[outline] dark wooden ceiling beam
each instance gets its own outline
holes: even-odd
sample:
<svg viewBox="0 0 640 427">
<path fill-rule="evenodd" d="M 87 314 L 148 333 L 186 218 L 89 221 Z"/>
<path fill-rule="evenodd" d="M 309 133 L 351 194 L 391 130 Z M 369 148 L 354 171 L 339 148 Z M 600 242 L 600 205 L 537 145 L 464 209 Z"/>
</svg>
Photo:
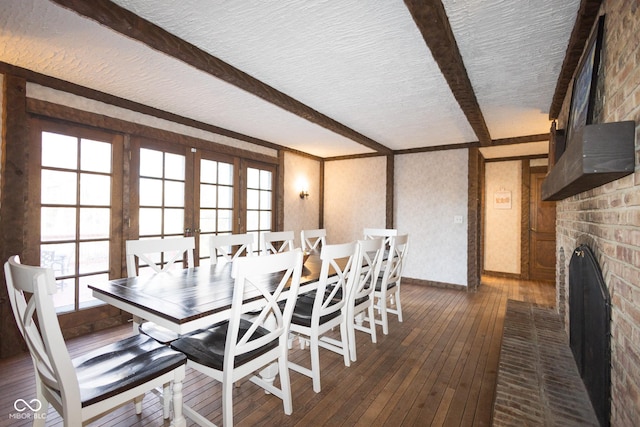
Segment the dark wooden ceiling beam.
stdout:
<svg viewBox="0 0 640 427">
<path fill-rule="evenodd" d="M 549 120 L 557 119 L 561 109 L 574 73 L 587 41 L 595 21 L 599 14 L 602 0 L 582 0 L 570 38 L 556 86 L 556 87 L 549 110 Z"/>
<path fill-rule="evenodd" d="M 262 146 L 276 150 L 291 149 L 257 138 L 253 137 L 171 113 L 109 94 L 36 72 L 20 67 L 0 61 L 0 74 L 7 74 L 23 78 L 27 81 L 79 96 L 95 100 L 126 109 L 195 128 Z"/>
<path fill-rule="evenodd" d="M 482 146 L 487 146 L 491 144 L 491 137 L 465 67 L 443 5 L 440 0 L 405 0 L 405 3 L 440 69 L 448 83 L 450 88 Z"/>
<path fill-rule="evenodd" d="M 496 139 L 492 141 L 492 146 L 507 145 L 526 143 L 536 142 L 549 141 L 550 133 L 544 133 L 542 134 L 538 134 L 516 137 L 504 138 L 500 139 Z"/>
<path fill-rule="evenodd" d="M 251 76 L 170 33 L 123 8 L 107 0 L 52 0 L 56 3 L 128 37 L 139 41 L 156 50 L 175 58 L 226 82 L 244 90 L 296 115 L 383 154 L 390 154 L 392 150 L 319 112 Z"/>
</svg>

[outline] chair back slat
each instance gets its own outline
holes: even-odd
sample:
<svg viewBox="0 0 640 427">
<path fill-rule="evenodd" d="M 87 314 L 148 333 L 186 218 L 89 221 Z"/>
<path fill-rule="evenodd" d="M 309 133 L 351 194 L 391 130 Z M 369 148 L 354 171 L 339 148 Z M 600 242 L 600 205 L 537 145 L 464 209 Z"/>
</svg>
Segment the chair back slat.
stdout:
<svg viewBox="0 0 640 427">
<path fill-rule="evenodd" d="M 218 263 L 218 255 L 227 262 L 234 262 L 239 256 L 252 256 L 256 238 L 256 234 L 245 234 L 213 235 L 210 238 L 209 243 L 210 261 L 212 265 Z"/>
<path fill-rule="evenodd" d="M 139 267 L 144 264 L 150 267 L 156 274 L 171 269 L 177 260 L 183 260 L 186 253 L 187 258 L 187 267 L 194 267 L 194 257 L 195 241 L 194 237 L 180 237 L 178 238 L 131 240 L 126 241 L 126 255 L 127 273 L 128 277 L 136 277 L 139 272 Z"/>
<path fill-rule="evenodd" d="M 277 339 L 282 340 L 280 345 L 286 345 L 288 327 L 298 293 L 302 268 L 302 253 L 299 249 L 278 254 L 260 257 L 242 257 L 237 259 L 234 264 L 236 271 L 233 299 L 225 348 L 224 369 L 233 368 L 233 361 L 235 356 L 249 352 L 261 347 Z M 242 314 L 252 311 L 251 326 L 244 332 L 240 334 L 240 323 L 242 319 Z M 283 307 L 278 303 L 282 298 L 281 294 L 286 288 L 290 292 Z M 246 295 L 252 295 L 254 298 L 246 299 Z M 256 307 L 260 311 L 255 314 Z M 275 286 L 273 280 L 277 278 Z M 256 332 L 261 328 L 261 333 Z"/>
<path fill-rule="evenodd" d="M 353 265 L 353 261 L 356 248 L 356 242 L 340 244 L 327 245 L 322 248 L 320 257 L 322 261 L 318 287 L 316 294 L 312 311 L 312 323 L 319 323 L 321 317 L 329 315 L 337 311 L 342 309 L 346 302 L 347 294 L 349 287 L 347 281 L 354 280 L 353 275 L 349 274 Z"/>
<path fill-rule="evenodd" d="M 290 251 L 294 249 L 294 231 L 282 231 L 278 232 L 263 232 L 263 250 L 265 255 L 272 254 L 280 253 L 286 251 Z"/>
<path fill-rule="evenodd" d="M 352 287 L 349 291 L 350 302 L 373 294 L 377 279 L 380 273 L 384 251 L 384 239 L 381 237 L 371 239 L 358 241 L 358 246 L 355 259 L 353 272 L 355 279 L 352 284 Z"/>
<path fill-rule="evenodd" d="M 383 284 L 388 285 L 389 284 L 398 282 L 401 278 L 404 261 L 408 248 L 408 235 L 404 234 L 392 238 L 391 245 L 383 277 Z"/>
<path fill-rule="evenodd" d="M 364 239 L 372 239 L 378 237 L 384 237 L 385 244 L 388 248 L 390 244 L 391 238 L 398 235 L 398 229 L 391 229 L 369 228 L 364 228 L 363 233 Z"/>
<path fill-rule="evenodd" d="M 326 229 L 317 229 L 313 230 L 301 230 L 301 240 L 302 250 L 306 253 L 320 253 L 322 246 L 326 245 Z"/>
</svg>

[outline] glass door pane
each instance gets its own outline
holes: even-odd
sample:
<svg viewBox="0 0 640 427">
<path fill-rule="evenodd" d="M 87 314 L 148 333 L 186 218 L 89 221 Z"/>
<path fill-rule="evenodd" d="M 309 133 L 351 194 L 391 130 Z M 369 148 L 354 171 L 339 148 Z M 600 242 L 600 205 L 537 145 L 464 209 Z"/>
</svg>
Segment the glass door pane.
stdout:
<svg viewBox="0 0 640 427">
<path fill-rule="evenodd" d="M 232 234 L 234 230 L 234 211 L 235 207 L 234 198 L 234 164 L 231 162 L 215 160 L 214 158 L 204 158 L 208 153 L 202 153 L 199 162 L 198 192 L 199 196 L 198 217 L 198 224 L 199 234 L 198 255 L 201 265 L 203 260 L 210 258 L 209 243 L 210 236 L 218 234 Z"/>
<path fill-rule="evenodd" d="M 87 287 L 87 283 L 108 278 L 112 261 L 110 256 L 111 222 L 114 207 L 112 203 L 113 167 L 113 141 L 84 138 L 80 135 L 43 131 L 41 135 L 40 230 L 40 265 L 53 269 L 59 287 L 53 299 L 58 312 L 65 312 L 100 304 Z"/>
<path fill-rule="evenodd" d="M 153 238 L 182 237 L 185 232 L 185 213 L 186 159 L 185 155 L 168 152 L 162 150 L 140 147 L 138 199 L 139 203 L 138 218 L 138 235 L 140 239 Z M 141 264 L 139 271 L 145 271 L 145 264 Z M 161 257 L 158 261 L 162 264 L 164 261 Z"/>
<path fill-rule="evenodd" d="M 246 167 L 246 228 L 247 232 L 256 234 L 257 250 L 263 247 L 262 236 L 263 232 L 272 230 L 274 221 L 273 215 L 274 185 L 274 178 L 275 174 L 273 170 L 265 168 L 251 167 Z"/>
</svg>

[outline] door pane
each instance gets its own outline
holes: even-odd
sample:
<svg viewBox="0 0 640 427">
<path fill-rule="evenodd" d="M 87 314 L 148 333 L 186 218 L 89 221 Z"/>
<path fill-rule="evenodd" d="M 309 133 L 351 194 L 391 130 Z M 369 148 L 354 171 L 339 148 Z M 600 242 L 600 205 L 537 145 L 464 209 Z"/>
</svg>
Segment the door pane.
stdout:
<svg viewBox="0 0 640 427">
<path fill-rule="evenodd" d="M 87 171 L 107 173 L 111 173 L 111 144 L 99 141 L 95 141 L 86 139 L 83 139 L 83 149 L 81 153 L 81 169 Z"/>
<path fill-rule="evenodd" d="M 206 159 L 201 157 L 200 162 L 199 190 L 198 213 L 198 227 L 200 231 L 198 238 L 198 256 L 200 264 L 210 257 L 208 243 L 211 235 L 233 232 L 234 193 L 233 180 L 234 164 L 223 162 L 210 158 Z"/>
<path fill-rule="evenodd" d="M 84 173 L 80 175 L 80 203 L 84 205 L 88 205 L 109 206 L 111 199 L 110 195 L 111 185 L 111 178 L 107 175 L 88 174 Z"/>
<path fill-rule="evenodd" d="M 161 235 L 162 229 L 162 209 L 158 208 L 140 208 L 139 213 L 139 233 L 141 236 L 146 235 Z"/>
<path fill-rule="evenodd" d="M 106 208 L 80 208 L 80 239 L 98 239 L 102 238 L 109 239 L 110 221 L 110 209 Z"/>
<path fill-rule="evenodd" d="M 257 243 L 259 248 L 263 248 L 262 235 L 263 232 L 272 230 L 273 223 L 272 208 L 273 190 L 272 192 L 273 170 L 248 167 L 246 172 L 247 174 L 247 181 L 246 198 L 247 202 L 246 225 L 247 232 L 256 233 L 258 237 Z"/>
<path fill-rule="evenodd" d="M 185 208 L 185 156 L 183 155 L 145 148 L 140 148 L 139 204 L 139 228 L 138 233 L 140 238 L 164 238 L 170 236 L 180 236 L 184 235 L 185 226 L 184 222 Z"/>
<path fill-rule="evenodd" d="M 86 276 L 95 275 L 108 276 L 110 270 L 111 218 L 113 210 L 111 197 L 113 176 L 112 172 L 113 144 L 106 134 L 107 140 L 86 139 L 79 136 L 42 132 L 40 141 L 42 149 L 40 209 L 40 251 L 41 265 L 51 267 L 57 280 L 57 292 L 54 297 L 57 311 L 77 310 L 87 304 L 92 305 L 101 304 L 80 283 Z M 120 245 L 119 240 L 112 243 Z"/>
<path fill-rule="evenodd" d="M 72 207 L 67 208 L 59 207 L 41 207 L 41 241 L 44 242 L 70 240 L 75 240 L 76 236 L 76 208 Z"/>
<path fill-rule="evenodd" d="M 46 204 L 52 204 L 75 205 L 77 198 L 77 172 L 67 172 L 56 170 L 51 170 L 43 169 L 41 172 L 41 203 Z"/>
<path fill-rule="evenodd" d="M 77 169 L 78 141 L 77 137 L 48 132 L 42 132 L 42 167 L 52 167 L 68 169 Z"/>
<path fill-rule="evenodd" d="M 165 181 L 165 206 L 180 207 L 184 206 L 185 195 L 184 192 L 185 186 L 184 182 Z"/>
<path fill-rule="evenodd" d="M 162 181 L 157 179 L 141 178 L 139 184 L 139 200 L 141 206 L 162 206 L 162 199 L 163 195 L 162 186 Z"/>
<path fill-rule="evenodd" d="M 163 159 L 163 153 L 159 151 L 141 148 L 140 153 L 140 176 L 146 176 L 150 177 L 163 178 L 163 168 L 164 164 Z"/>
</svg>

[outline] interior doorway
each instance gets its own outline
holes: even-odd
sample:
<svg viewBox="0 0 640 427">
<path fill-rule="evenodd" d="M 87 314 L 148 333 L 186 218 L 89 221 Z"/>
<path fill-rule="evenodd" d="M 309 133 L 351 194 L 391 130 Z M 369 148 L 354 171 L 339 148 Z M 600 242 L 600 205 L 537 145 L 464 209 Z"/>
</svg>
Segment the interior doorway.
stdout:
<svg viewBox="0 0 640 427">
<path fill-rule="evenodd" d="M 547 167 L 531 167 L 529 177 L 530 186 L 529 201 L 528 239 L 529 243 L 528 276 L 529 280 L 555 281 L 555 274 L 556 260 L 555 256 L 556 248 L 555 236 L 556 216 L 556 207 L 554 201 L 543 201 L 541 197 L 541 188 L 547 171 Z"/>
</svg>

